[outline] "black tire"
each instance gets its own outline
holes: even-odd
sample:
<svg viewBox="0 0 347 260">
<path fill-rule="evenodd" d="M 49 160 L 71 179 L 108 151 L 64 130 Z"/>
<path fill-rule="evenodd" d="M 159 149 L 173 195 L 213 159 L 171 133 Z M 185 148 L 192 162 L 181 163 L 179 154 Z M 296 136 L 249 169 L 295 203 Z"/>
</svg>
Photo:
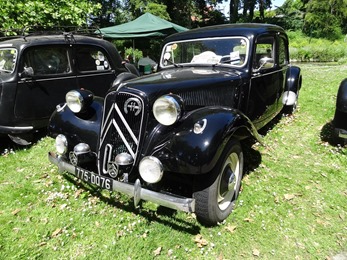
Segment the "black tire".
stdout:
<svg viewBox="0 0 347 260">
<path fill-rule="evenodd" d="M 212 179 L 208 185 L 201 185 L 201 181 L 197 182 L 195 187 L 201 187 L 195 189 L 193 196 L 195 199 L 195 213 L 199 222 L 205 225 L 210 226 L 216 225 L 226 219 L 230 214 L 234 208 L 235 202 L 238 196 L 240 189 L 243 170 L 243 155 L 240 143 L 236 140 L 231 140 L 225 149 L 220 159 L 212 173 L 211 172 Z"/>
</svg>

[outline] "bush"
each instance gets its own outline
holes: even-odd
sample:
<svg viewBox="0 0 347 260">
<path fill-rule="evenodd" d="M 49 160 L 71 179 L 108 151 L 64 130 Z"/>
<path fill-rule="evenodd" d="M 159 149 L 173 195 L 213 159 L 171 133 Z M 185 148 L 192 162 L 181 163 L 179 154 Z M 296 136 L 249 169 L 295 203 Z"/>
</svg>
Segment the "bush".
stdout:
<svg viewBox="0 0 347 260">
<path fill-rule="evenodd" d="M 331 41 L 324 39 L 310 38 L 306 36 L 300 32 L 288 32 L 288 34 L 290 45 L 290 56 L 292 60 L 304 62 L 340 62 L 347 59 L 347 43 L 343 39 L 335 41 Z"/>
</svg>

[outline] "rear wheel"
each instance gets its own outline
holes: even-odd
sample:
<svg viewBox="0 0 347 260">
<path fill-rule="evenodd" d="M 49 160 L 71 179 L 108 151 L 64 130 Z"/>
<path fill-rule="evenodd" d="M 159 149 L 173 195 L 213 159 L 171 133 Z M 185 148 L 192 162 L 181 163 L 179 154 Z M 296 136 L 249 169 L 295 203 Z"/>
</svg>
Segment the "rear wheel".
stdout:
<svg viewBox="0 0 347 260">
<path fill-rule="evenodd" d="M 196 208 L 195 212 L 199 221 L 203 224 L 208 225 L 215 225 L 226 219 L 234 208 L 235 200 L 237 199 L 240 188 L 243 169 L 243 155 L 240 143 L 233 139 L 227 146 L 214 170 L 213 169 L 211 184 L 209 184 L 204 188 L 197 182 L 197 187 L 202 187 L 201 189 L 197 188 L 193 195 L 196 202 Z"/>
</svg>

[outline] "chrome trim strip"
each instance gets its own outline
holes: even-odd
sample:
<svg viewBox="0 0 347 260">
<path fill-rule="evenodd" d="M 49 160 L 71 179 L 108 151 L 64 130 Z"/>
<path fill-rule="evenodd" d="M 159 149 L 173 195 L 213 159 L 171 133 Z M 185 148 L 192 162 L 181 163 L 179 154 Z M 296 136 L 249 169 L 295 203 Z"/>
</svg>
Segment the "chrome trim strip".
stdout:
<svg viewBox="0 0 347 260">
<path fill-rule="evenodd" d="M 121 120 L 131 136 L 136 145 L 139 145 L 138 140 L 134 134 L 132 130 L 125 119 L 119 108 L 117 104 L 115 104 L 115 109 Z"/>
<path fill-rule="evenodd" d="M 120 128 L 114 119 L 113 118 L 112 122 L 116 129 L 123 142 L 127 148 L 129 152 L 133 158 L 134 160 L 135 158 L 135 154 L 129 144 Z"/>
</svg>

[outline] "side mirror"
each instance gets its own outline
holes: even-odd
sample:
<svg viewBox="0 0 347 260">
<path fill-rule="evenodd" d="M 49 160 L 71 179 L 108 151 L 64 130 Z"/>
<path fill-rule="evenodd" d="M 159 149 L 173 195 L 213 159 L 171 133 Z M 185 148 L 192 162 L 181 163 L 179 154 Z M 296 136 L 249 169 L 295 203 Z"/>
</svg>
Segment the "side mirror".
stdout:
<svg viewBox="0 0 347 260">
<path fill-rule="evenodd" d="M 263 69 L 272 68 L 274 65 L 274 59 L 272 58 L 266 57 L 264 57 L 259 60 L 258 68 L 254 69 L 253 68 L 253 72 L 258 72 Z"/>
<path fill-rule="evenodd" d="M 23 78 L 30 78 L 34 76 L 34 71 L 32 67 L 25 67 L 22 73 L 20 73 L 20 77 Z"/>
</svg>

